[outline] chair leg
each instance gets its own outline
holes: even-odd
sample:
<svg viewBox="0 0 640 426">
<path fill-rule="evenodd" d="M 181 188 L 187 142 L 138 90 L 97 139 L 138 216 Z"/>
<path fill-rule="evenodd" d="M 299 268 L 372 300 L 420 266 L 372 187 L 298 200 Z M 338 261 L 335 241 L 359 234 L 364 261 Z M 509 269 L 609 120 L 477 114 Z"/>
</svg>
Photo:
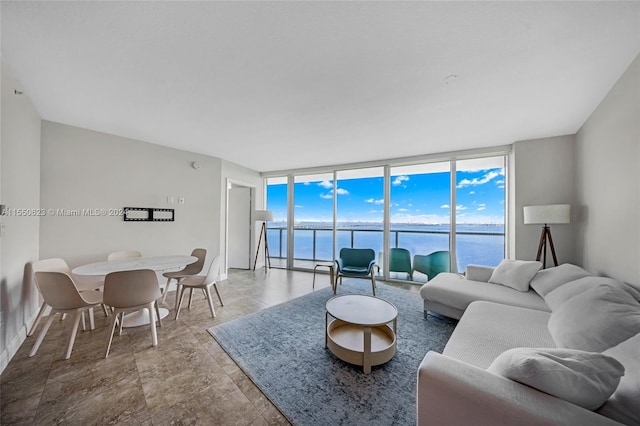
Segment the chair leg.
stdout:
<svg viewBox="0 0 640 426">
<path fill-rule="evenodd" d="M 215 318 L 216 317 L 214 308 L 212 300 L 209 286 L 208 286 L 203 289 L 205 292 L 206 298 L 213 318 Z"/>
<path fill-rule="evenodd" d="M 35 331 L 39 322 L 43 315 L 48 305 L 44 302 L 43 303 L 32 326 L 27 334 L 28 337 L 32 335 Z"/>
<path fill-rule="evenodd" d="M 156 312 L 157 318 L 158 323 L 160 327 L 162 327 L 160 311 L 159 310 L 159 305 L 158 301 L 155 301 L 154 304 Z"/>
<path fill-rule="evenodd" d="M 120 314 L 119 327 L 119 335 L 123 334 L 122 333 L 123 324 L 124 320 L 125 313 L 126 312 L 122 311 L 118 314 Z"/>
<path fill-rule="evenodd" d="M 94 330 L 95 328 L 94 314 L 93 307 L 89 308 L 89 316 L 90 330 Z"/>
<path fill-rule="evenodd" d="M 189 299 L 188 308 L 191 309 L 193 296 L 193 288 L 190 288 Z"/>
<path fill-rule="evenodd" d="M 115 311 L 114 311 L 111 322 L 110 336 L 109 339 L 105 354 L 105 358 L 107 358 L 109 354 L 110 348 L 115 330 L 116 325 L 118 321 L 119 312 Z"/>
<path fill-rule="evenodd" d="M 222 299 L 218 288 L 217 283 L 214 282 L 213 285 L 214 288 L 221 305 L 222 306 L 224 306 L 223 300 Z M 209 295 L 210 297 L 210 294 Z"/>
<path fill-rule="evenodd" d="M 83 310 L 81 313 L 81 317 L 82 327 L 83 331 L 86 331 L 85 313 Z"/>
<path fill-rule="evenodd" d="M 54 318 L 56 312 L 52 311 L 50 314 L 48 319 L 40 333 L 29 355 L 30 357 L 34 356 L 37 352 Z"/>
<path fill-rule="evenodd" d="M 106 305 L 104 304 L 105 303 L 101 304 L 103 311 L 105 315 L 105 317 L 109 317 L 109 311 Z"/>
<path fill-rule="evenodd" d="M 65 359 L 69 359 L 72 351 L 73 346 L 78 329 L 80 320 L 81 320 L 83 312 L 77 311 L 74 316 L 74 319 L 71 331 L 69 335 L 66 349 L 65 354 Z"/>
<path fill-rule="evenodd" d="M 162 301 L 163 305 L 166 301 L 166 297 L 170 286 L 170 281 L 171 283 L 172 278 L 168 278 L 167 281 L 163 294 Z"/>
<path fill-rule="evenodd" d="M 150 322 L 152 338 L 152 346 L 156 347 L 158 343 L 157 338 L 156 322 L 155 315 L 154 305 L 155 301 L 150 303 L 148 307 L 149 311 L 150 318 Z"/>
<path fill-rule="evenodd" d="M 175 319 L 177 320 L 178 319 L 182 303 L 184 296 L 185 288 L 186 287 L 182 286 L 180 291 L 179 298 L 177 295 L 177 303 L 176 314 Z"/>
<path fill-rule="evenodd" d="M 376 291 L 375 276 L 373 272 L 372 272 L 371 276 L 372 286 L 373 296 L 376 296 Z"/>
<path fill-rule="evenodd" d="M 182 288 L 182 286 L 180 283 L 181 280 L 179 279 L 177 279 L 176 290 L 176 298 L 175 302 L 176 308 L 177 310 L 178 300 L 178 295 L 179 295 Z"/>
</svg>

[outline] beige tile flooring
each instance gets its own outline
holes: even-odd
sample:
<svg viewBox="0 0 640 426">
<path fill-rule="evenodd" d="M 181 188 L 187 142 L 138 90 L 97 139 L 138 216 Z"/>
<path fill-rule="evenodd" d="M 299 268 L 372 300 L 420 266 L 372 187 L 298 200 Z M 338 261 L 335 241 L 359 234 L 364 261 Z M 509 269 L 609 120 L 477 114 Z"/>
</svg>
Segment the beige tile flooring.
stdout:
<svg viewBox="0 0 640 426">
<path fill-rule="evenodd" d="M 165 307 L 172 310 L 158 330 L 159 345 L 152 348 L 149 326 L 125 329 L 121 336 L 115 336 L 108 360 L 103 358 L 108 335 L 108 322 L 101 312 L 96 312 L 96 329 L 92 331 L 79 331 L 70 360 L 62 360 L 70 320 L 54 321 L 37 354 L 30 358 L 28 354 L 44 321 L 40 325 L 36 333 L 25 341 L 0 377 L 0 425 L 19 424 L 47 425 L 58 424 L 82 425 L 99 424 L 174 425 L 193 424 L 220 425 L 287 425 L 287 421 L 238 367 L 209 334 L 206 328 L 312 292 L 312 273 L 275 269 L 255 271 L 230 270 L 228 279 L 218 283 L 225 306 L 220 307 L 214 295 L 217 318 L 211 318 L 207 304 L 200 292 L 195 293 L 192 308 L 186 310 L 186 299 L 178 321 L 174 320 L 173 293 L 169 293 Z M 315 290 L 329 286 L 328 274 L 317 276 Z M 396 284 L 412 291 L 418 291 L 418 285 Z"/>
</svg>

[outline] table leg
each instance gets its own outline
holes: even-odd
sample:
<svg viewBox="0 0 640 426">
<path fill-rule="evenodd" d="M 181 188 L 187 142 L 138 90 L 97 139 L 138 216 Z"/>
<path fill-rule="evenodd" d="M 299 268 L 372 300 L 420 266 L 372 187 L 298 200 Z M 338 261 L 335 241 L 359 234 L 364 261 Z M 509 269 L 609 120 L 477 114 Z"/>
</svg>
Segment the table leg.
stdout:
<svg viewBox="0 0 640 426">
<path fill-rule="evenodd" d="M 364 335 L 364 340 L 363 363 L 363 370 L 365 374 L 371 374 L 371 327 L 367 327 L 363 327 Z"/>
<path fill-rule="evenodd" d="M 327 348 L 328 338 L 328 311 L 326 311 L 325 314 L 325 329 L 324 327 L 325 333 L 325 348 Z"/>
</svg>

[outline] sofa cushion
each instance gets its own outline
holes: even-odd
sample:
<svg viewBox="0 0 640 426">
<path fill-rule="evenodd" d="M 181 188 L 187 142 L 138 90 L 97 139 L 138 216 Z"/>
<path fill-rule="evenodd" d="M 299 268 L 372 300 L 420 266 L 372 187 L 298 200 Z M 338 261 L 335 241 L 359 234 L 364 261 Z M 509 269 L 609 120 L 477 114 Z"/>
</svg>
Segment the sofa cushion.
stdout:
<svg viewBox="0 0 640 426">
<path fill-rule="evenodd" d="M 601 406 L 615 391 L 625 370 L 624 366 L 614 358 L 602 354 L 571 349 L 555 348 L 514 348 L 503 353 L 494 360 L 487 370 L 493 373 L 524 384 L 556 397 L 570 402 L 590 410 L 594 410 Z"/>
<path fill-rule="evenodd" d="M 635 289 L 619 281 L 612 278 L 606 277 L 588 276 L 567 283 L 546 294 L 544 297 L 546 304 L 550 307 L 552 311 L 557 309 L 561 305 L 573 297 L 583 293 L 588 290 L 595 288 L 601 285 L 606 285 L 620 288 L 626 291 L 637 299 L 637 298 L 634 294 L 638 293 Z"/>
<path fill-rule="evenodd" d="M 538 271 L 530 283 L 530 286 L 542 297 L 564 284 L 591 275 L 589 272 L 578 266 L 566 263 L 558 266 Z"/>
<path fill-rule="evenodd" d="M 494 303 L 478 301 L 471 303 L 453 332 L 443 351 L 443 354 L 483 369 L 487 368 L 497 356 L 506 350 L 519 347 L 556 347 L 547 329 L 547 324 L 550 313 L 541 311 L 521 308 Z"/>
<path fill-rule="evenodd" d="M 596 352 L 601 352 L 622 342 L 640 332 L 640 303 L 633 298 L 629 293 L 615 286 L 605 285 L 600 285 L 575 296 L 565 302 L 552 312 L 548 325 L 551 336 L 558 347 L 570 348 Z"/>
<path fill-rule="evenodd" d="M 640 333 L 629 339 L 603 352 L 603 354 L 610 356 L 621 362 L 624 366 L 626 371 L 620 382 L 619 386 L 614 393 L 597 412 L 608 417 L 627 425 L 640 425 Z"/>
<path fill-rule="evenodd" d="M 533 261 L 513 260 L 503 259 L 493 272 L 489 280 L 490 283 L 498 284 L 506 286 L 522 292 L 525 292 L 529 290 L 529 283 L 542 266 L 541 262 Z"/>
<path fill-rule="evenodd" d="M 465 278 L 473 281 L 488 282 L 492 275 L 495 268 L 491 267 L 469 264 L 471 265 L 467 265 L 466 271 Z"/>
<path fill-rule="evenodd" d="M 460 311 L 466 310 L 470 303 L 476 301 L 486 301 L 527 308 L 548 311 L 550 310 L 542 298 L 532 290 L 525 292 L 518 292 L 508 287 L 484 282 L 468 280 L 458 274 L 450 273 L 441 273 L 423 286 L 420 291 L 422 298 L 428 301 L 443 305 L 449 306 Z"/>
</svg>

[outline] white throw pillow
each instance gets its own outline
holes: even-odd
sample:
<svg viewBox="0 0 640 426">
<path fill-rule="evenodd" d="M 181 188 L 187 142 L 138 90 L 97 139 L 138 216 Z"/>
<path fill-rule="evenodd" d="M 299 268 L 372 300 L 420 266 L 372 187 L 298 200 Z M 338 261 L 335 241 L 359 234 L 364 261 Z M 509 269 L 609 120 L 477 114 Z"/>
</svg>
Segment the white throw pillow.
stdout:
<svg viewBox="0 0 640 426">
<path fill-rule="evenodd" d="M 560 347 L 577 349 L 596 352 L 601 352 L 614 346 L 626 340 L 640 332 L 640 303 L 624 290 L 614 286 L 601 285 L 574 296 L 552 312 L 548 324 L 548 329 L 556 345 Z"/>
<path fill-rule="evenodd" d="M 618 345 L 603 352 L 603 355 L 611 356 L 621 362 L 625 368 L 626 372 L 612 396 L 607 400 L 603 406 L 598 409 L 598 413 L 602 414 L 619 422 L 628 425 L 640 425 L 640 333 L 623 342 Z"/>
<path fill-rule="evenodd" d="M 468 280 L 483 282 L 488 282 L 494 272 L 494 268 L 492 267 L 477 265 L 473 265 L 471 264 L 467 266 L 465 277 Z"/>
<path fill-rule="evenodd" d="M 602 354 L 569 349 L 551 348 L 516 348 L 505 351 L 494 360 L 487 370 L 492 373 L 500 375 L 590 410 L 594 410 L 601 406 L 615 391 L 625 370 L 622 364 L 613 358 Z"/>
<path fill-rule="evenodd" d="M 544 297 L 545 295 L 566 283 L 591 275 L 589 272 L 578 266 L 566 263 L 558 266 L 538 271 L 530 283 L 530 285 L 540 296 Z"/>
<path fill-rule="evenodd" d="M 488 282 L 502 285 L 524 292 L 528 291 L 530 282 L 538 270 L 541 268 L 542 264 L 536 261 L 532 261 L 512 260 L 504 259 L 493 272 Z"/>
<path fill-rule="evenodd" d="M 545 303 L 550 307 L 552 311 L 556 310 L 561 305 L 575 296 L 602 285 L 606 285 L 619 288 L 624 290 L 636 298 L 634 293 L 638 293 L 633 288 L 617 280 L 608 277 L 588 276 L 567 283 L 550 292 L 544 296 Z"/>
</svg>

